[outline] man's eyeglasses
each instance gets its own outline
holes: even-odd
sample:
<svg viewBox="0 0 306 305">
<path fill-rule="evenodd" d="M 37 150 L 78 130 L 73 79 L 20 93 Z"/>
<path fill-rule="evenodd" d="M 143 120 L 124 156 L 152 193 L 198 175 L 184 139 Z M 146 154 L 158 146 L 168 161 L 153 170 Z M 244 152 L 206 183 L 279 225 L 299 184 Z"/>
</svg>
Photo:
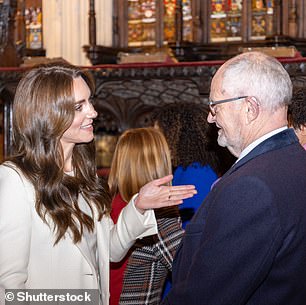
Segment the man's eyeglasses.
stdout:
<svg viewBox="0 0 306 305">
<path fill-rule="evenodd" d="M 241 99 L 248 97 L 249 96 L 241 96 L 239 97 L 231 98 L 222 100 L 214 101 L 210 99 L 209 100 L 208 104 L 210 108 L 210 111 L 213 117 L 214 116 L 216 115 L 215 106 L 219 104 L 235 101 Z"/>
</svg>

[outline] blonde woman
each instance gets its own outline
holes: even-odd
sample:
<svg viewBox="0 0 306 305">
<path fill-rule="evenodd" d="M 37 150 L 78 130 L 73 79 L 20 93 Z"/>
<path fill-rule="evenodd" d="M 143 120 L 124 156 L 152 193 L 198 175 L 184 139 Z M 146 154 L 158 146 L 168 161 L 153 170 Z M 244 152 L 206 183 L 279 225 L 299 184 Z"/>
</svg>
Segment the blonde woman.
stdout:
<svg viewBox="0 0 306 305">
<path fill-rule="evenodd" d="M 164 282 L 168 274 L 172 269 L 172 263 L 175 252 L 179 245 L 183 232 L 177 206 L 154 210 L 158 226 L 158 234 L 138 240 L 134 246 L 120 263 L 111 263 L 111 280 L 110 285 L 111 297 L 110 305 L 127 304 L 133 305 L 138 304 L 159 304 L 161 299 L 161 295 Z M 116 223 L 119 214 L 131 199 L 134 193 L 138 192 L 142 186 L 152 180 L 171 174 L 171 163 L 170 152 L 165 138 L 161 132 L 154 128 L 139 128 L 129 130 L 123 133 L 118 142 L 114 154 L 109 177 L 109 184 L 111 193 L 113 197 L 111 216 Z"/>
</svg>

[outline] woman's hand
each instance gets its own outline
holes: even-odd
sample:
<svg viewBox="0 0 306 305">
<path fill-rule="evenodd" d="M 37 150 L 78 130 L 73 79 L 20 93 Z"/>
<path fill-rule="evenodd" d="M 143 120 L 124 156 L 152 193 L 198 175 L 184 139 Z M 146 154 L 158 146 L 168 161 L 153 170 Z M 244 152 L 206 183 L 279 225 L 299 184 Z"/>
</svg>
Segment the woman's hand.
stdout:
<svg viewBox="0 0 306 305">
<path fill-rule="evenodd" d="M 162 178 L 153 180 L 145 185 L 141 188 L 137 197 L 135 200 L 135 205 L 140 213 L 144 213 L 146 209 L 159 208 L 181 204 L 183 201 L 183 199 L 189 198 L 194 196 L 197 192 L 194 185 L 167 186 L 166 184 L 170 182 L 173 178 L 172 174 Z"/>
</svg>

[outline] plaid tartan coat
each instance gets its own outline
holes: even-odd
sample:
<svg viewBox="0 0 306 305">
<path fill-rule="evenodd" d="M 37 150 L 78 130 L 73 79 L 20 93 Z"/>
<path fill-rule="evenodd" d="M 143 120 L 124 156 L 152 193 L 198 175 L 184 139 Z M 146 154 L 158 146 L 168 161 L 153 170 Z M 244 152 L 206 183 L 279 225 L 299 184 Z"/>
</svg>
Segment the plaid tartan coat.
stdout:
<svg viewBox="0 0 306 305">
<path fill-rule="evenodd" d="M 165 280 L 169 272 L 172 272 L 172 264 L 175 253 L 180 243 L 184 231 L 181 226 L 181 220 L 179 216 L 179 212 L 177 207 L 170 207 L 168 208 L 156 209 L 155 212 L 158 228 L 158 234 L 146 237 L 137 241 L 130 251 L 123 279 L 123 283 L 119 303 L 121 305 L 158 305 L 161 301 L 161 297 Z"/>
</svg>

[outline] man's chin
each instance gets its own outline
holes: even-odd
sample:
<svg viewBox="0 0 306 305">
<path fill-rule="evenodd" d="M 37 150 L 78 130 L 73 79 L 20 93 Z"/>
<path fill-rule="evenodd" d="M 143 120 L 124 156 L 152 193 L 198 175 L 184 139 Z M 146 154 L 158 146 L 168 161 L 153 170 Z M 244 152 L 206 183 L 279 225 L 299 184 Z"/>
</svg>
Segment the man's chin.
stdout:
<svg viewBox="0 0 306 305">
<path fill-rule="evenodd" d="M 219 146 L 224 147 L 228 146 L 227 145 L 227 142 L 225 138 L 221 135 L 220 136 L 220 132 L 217 139 L 217 141 Z"/>
</svg>

